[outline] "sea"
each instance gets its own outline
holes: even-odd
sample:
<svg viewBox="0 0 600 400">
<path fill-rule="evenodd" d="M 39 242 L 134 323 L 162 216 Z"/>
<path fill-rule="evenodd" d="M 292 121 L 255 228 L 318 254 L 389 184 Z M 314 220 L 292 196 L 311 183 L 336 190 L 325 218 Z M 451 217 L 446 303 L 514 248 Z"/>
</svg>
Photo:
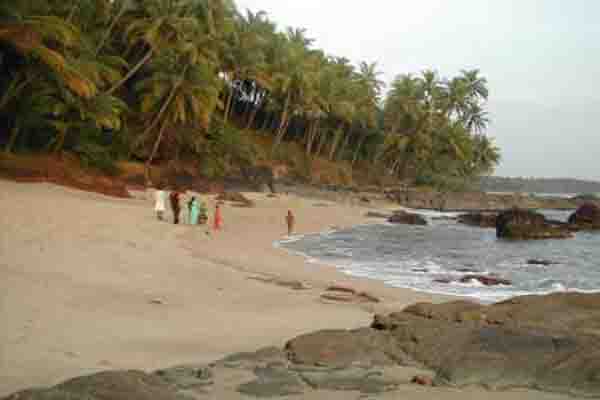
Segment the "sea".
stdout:
<svg viewBox="0 0 600 400">
<path fill-rule="evenodd" d="M 379 280 L 390 286 L 438 294 L 453 295 L 472 298 L 482 303 L 490 303 L 521 295 L 560 292 L 600 292 L 600 233 L 580 232 L 572 239 L 529 241 L 509 241 L 496 238 L 495 230 L 468 226 L 457 223 L 455 219 L 459 213 L 444 213 L 422 210 L 406 210 L 423 215 L 430 223 L 426 226 L 417 226 L 382 223 L 363 224 L 346 229 L 333 229 L 323 232 L 285 238 L 274 244 L 291 252 L 305 256 L 308 262 L 315 265 L 333 265 L 348 275 Z M 512 285 L 486 286 L 475 280 L 459 283 L 461 277 L 474 274 L 496 276 L 512 281 Z M 571 212 L 564 211 L 540 210 L 547 218 L 566 221 Z M 529 265 L 528 260 L 539 260 L 550 261 L 552 265 Z M 443 284 L 440 280 L 453 282 Z"/>
</svg>

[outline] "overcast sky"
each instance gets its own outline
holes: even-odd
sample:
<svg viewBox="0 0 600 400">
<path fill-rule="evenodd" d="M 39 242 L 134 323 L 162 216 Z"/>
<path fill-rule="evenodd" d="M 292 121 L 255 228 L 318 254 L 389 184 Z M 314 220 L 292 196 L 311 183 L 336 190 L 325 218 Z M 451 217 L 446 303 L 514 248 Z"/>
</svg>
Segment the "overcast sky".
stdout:
<svg viewBox="0 0 600 400">
<path fill-rule="evenodd" d="M 387 83 L 398 73 L 417 72 L 427 68 L 437 69 L 442 76 L 452 76 L 462 69 L 479 68 L 488 79 L 491 91 L 490 108 L 493 123 L 489 130 L 502 150 L 503 160 L 496 175 L 515 176 L 573 177 L 600 180 L 600 0 L 387 0 L 356 1 L 344 0 L 236 0 L 239 9 L 264 10 L 282 28 L 288 26 L 307 28 L 309 37 L 316 39 L 315 45 L 329 53 L 346 57 L 353 61 L 377 62 Z"/>
</svg>

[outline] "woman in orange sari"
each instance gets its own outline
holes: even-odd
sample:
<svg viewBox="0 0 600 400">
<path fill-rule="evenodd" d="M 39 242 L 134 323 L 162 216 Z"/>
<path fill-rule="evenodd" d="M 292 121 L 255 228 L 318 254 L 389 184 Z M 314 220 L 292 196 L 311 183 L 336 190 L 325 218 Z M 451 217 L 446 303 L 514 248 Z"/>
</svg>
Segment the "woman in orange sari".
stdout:
<svg viewBox="0 0 600 400">
<path fill-rule="evenodd" d="M 220 230 L 222 227 L 222 219 L 220 207 L 217 203 L 215 210 L 214 217 L 214 224 L 213 229 L 216 231 Z"/>
</svg>

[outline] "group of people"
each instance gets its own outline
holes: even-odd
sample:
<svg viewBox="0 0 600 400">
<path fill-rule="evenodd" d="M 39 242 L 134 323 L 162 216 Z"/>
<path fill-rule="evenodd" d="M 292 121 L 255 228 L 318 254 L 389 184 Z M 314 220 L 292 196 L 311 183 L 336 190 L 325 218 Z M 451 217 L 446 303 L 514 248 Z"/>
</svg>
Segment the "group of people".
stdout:
<svg viewBox="0 0 600 400">
<path fill-rule="evenodd" d="M 206 224 L 208 221 L 208 210 L 206 204 L 201 200 L 192 195 L 186 203 L 187 213 L 187 220 L 190 225 Z M 185 202 L 183 193 L 176 189 L 170 192 L 168 196 L 169 201 L 173 215 L 173 224 L 179 224 L 182 209 L 181 204 Z M 154 208 L 158 219 L 163 221 L 166 210 L 167 192 L 161 188 L 157 188 L 154 195 L 155 204 Z M 216 204 L 213 220 L 213 226 L 214 230 L 220 230 L 222 226 L 222 218 L 219 204 Z"/>
<path fill-rule="evenodd" d="M 208 210 L 205 203 L 201 200 L 192 195 L 187 202 L 187 220 L 190 225 L 208 224 Z M 176 189 L 173 189 L 168 196 L 172 211 L 174 224 L 180 224 L 181 205 L 184 195 L 183 193 Z M 163 221 L 166 207 L 167 192 L 161 188 L 157 188 L 154 195 L 155 204 L 154 208 L 158 219 Z M 213 228 L 216 232 L 222 228 L 222 219 L 220 205 L 216 204 L 213 219 Z M 285 219 L 289 237 L 293 234 L 295 223 L 295 217 L 290 209 L 288 211 Z"/>
</svg>

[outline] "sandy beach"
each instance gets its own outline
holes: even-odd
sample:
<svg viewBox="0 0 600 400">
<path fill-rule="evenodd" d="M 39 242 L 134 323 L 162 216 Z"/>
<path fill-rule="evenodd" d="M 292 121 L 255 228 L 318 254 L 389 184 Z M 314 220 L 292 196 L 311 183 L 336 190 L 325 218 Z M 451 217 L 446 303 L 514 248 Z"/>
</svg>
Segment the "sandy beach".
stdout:
<svg viewBox="0 0 600 400">
<path fill-rule="evenodd" d="M 148 371 L 180 364 L 209 362 L 234 352 L 255 350 L 265 346 L 280 346 L 297 335 L 321 329 L 348 329 L 369 325 L 374 312 L 394 311 L 417 301 L 444 301 L 444 297 L 387 287 L 379 282 L 346 276 L 332 267 L 309 264 L 300 256 L 290 254 L 272 245 L 285 234 L 284 216 L 289 208 L 296 212 L 298 233 L 314 232 L 368 222 L 364 215 L 369 209 L 284 195 L 272 199 L 262 194 L 248 194 L 257 204 L 253 209 L 224 205 L 224 230 L 215 234 L 207 233 L 207 228 L 156 221 L 150 199 L 117 199 L 47 184 L 21 184 L 0 180 L 0 348 L 0 397 L 27 387 L 53 385 L 71 377 L 108 369 L 140 369 Z M 482 389 L 462 390 L 425 388 L 409 385 L 379 398 L 433 399 L 465 399 L 486 397 L 490 399 L 559 399 L 565 396 L 526 391 L 483 394 Z M 320 300 L 320 294 L 332 283 L 348 285 L 382 299 L 381 303 L 341 304 Z M 295 290 L 274 284 L 269 280 L 300 281 L 311 289 Z M 246 398 L 224 392 L 214 398 Z M 346 393 L 336 393 L 326 398 L 348 398 Z M 210 209 L 214 208 L 215 199 L 206 196 Z"/>
</svg>

